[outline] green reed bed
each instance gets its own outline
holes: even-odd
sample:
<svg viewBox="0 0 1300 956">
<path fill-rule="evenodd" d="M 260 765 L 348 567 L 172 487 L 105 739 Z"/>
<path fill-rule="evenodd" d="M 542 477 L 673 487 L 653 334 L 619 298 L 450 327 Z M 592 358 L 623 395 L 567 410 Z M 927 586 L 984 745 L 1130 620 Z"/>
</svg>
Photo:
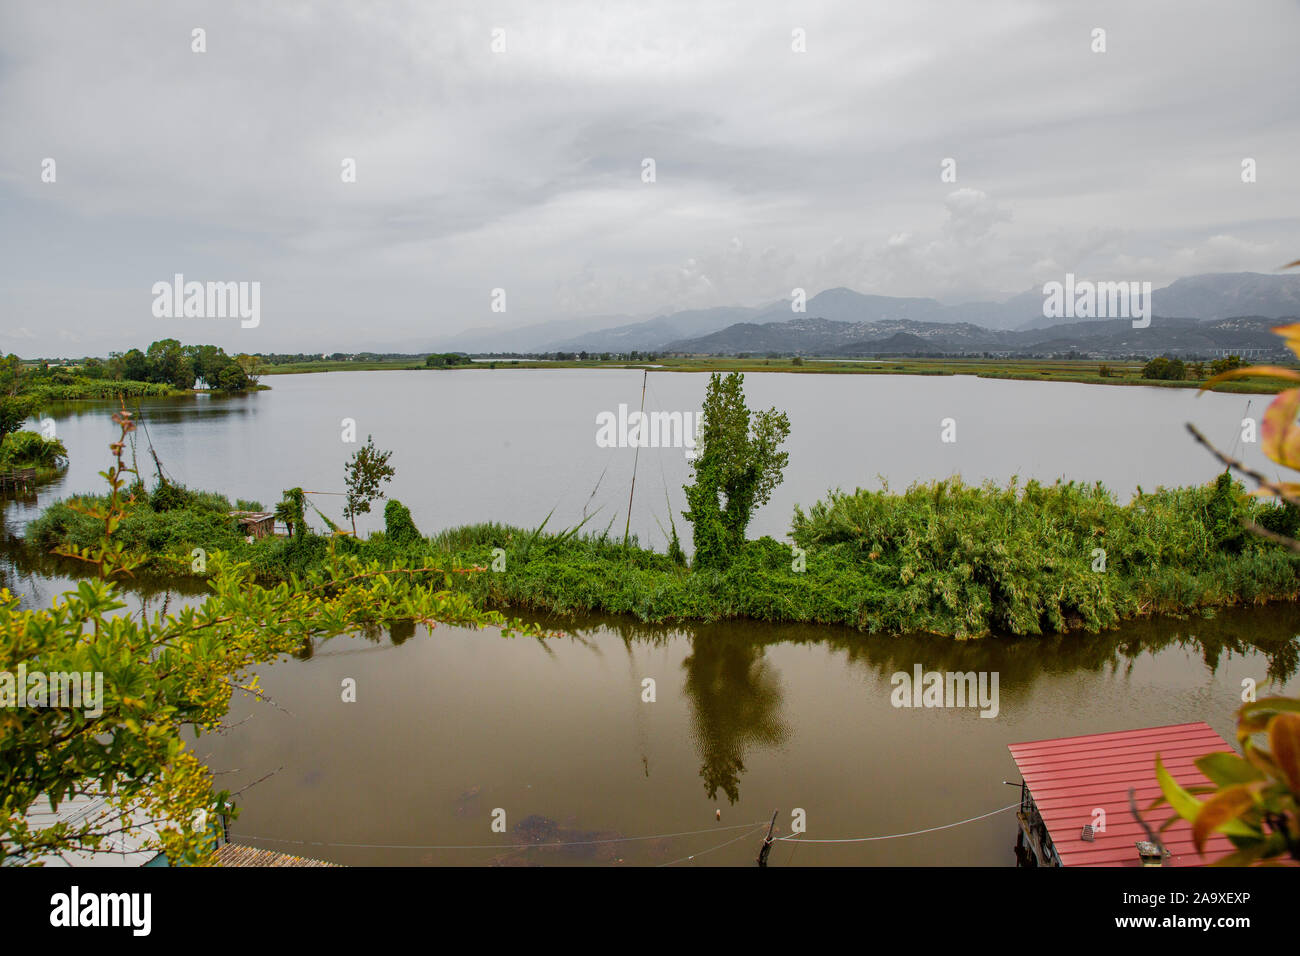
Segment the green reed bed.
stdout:
<svg viewBox="0 0 1300 956">
<path fill-rule="evenodd" d="M 1096 631 L 1137 616 L 1202 612 L 1217 607 L 1296 598 L 1300 590 L 1300 557 L 1247 531 L 1247 521 L 1287 535 L 1300 532 L 1300 513 L 1247 497 L 1226 475 L 1205 486 L 1141 492 L 1124 505 L 1102 486 L 1071 483 L 969 486 L 956 479 L 912 486 L 905 491 L 833 492 L 806 510 L 796 508 L 788 544 L 765 538 L 747 542 L 725 570 L 701 570 L 606 533 L 551 532 L 492 523 L 453 528 L 429 537 L 413 537 L 406 521 L 400 542 L 382 531 L 362 541 L 342 537 L 333 546 L 371 558 L 483 571 L 447 574 L 447 584 L 494 606 L 552 612 L 629 614 L 647 622 L 706 621 L 730 618 L 843 625 L 875 633 L 930 632 L 964 638 L 996 634 L 1032 635 L 1081 629 Z M 325 537 L 271 538 L 248 544 L 224 515 L 232 507 L 226 498 L 181 490 L 156 501 L 158 493 L 142 494 L 117 533 L 127 546 L 149 552 L 153 569 L 191 575 L 191 549 L 224 550 L 268 580 L 283 579 L 329 560 L 330 541 Z M 28 529 L 31 548 L 93 544 L 100 529 L 66 503 L 54 503 Z"/>
</svg>

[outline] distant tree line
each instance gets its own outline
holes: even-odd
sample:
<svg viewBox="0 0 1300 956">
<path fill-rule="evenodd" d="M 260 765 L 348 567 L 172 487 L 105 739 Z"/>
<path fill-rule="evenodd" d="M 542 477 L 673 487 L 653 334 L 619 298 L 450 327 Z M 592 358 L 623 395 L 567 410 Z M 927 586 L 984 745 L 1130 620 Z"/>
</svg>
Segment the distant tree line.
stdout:
<svg viewBox="0 0 1300 956">
<path fill-rule="evenodd" d="M 124 353 L 112 351 L 107 359 L 85 358 L 78 369 L 63 368 L 55 371 L 52 378 L 53 384 L 69 384 L 78 376 L 93 380 L 133 381 L 164 384 L 177 389 L 190 390 L 201 380 L 211 389 L 231 392 L 245 390 L 256 385 L 264 367 L 262 359 L 256 355 L 240 354 L 231 358 L 222 348 L 212 345 L 183 346 L 177 339 L 163 339 L 152 343 L 144 352 L 135 347 Z M 60 375 L 68 381 L 60 381 Z"/>
<path fill-rule="evenodd" d="M 1248 365 L 1240 356 L 1231 355 L 1212 361 L 1207 364 L 1199 361 L 1186 363 L 1180 359 L 1163 356 L 1153 358 L 1144 365 L 1142 375 L 1143 379 L 1180 381 L 1189 379 L 1199 380 L 1233 370 L 1242 368 Z"/>
</svg>

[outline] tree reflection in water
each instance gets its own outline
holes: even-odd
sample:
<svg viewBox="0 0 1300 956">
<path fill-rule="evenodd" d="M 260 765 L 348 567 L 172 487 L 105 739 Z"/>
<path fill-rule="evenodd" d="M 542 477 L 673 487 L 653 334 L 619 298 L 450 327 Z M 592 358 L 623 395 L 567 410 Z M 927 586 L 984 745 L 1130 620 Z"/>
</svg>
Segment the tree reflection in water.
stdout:
<svg viewBox="0 0 1300 956">
<path fill-rule="evenodd" d="M 790 732 L 780 715 L 782 697 L 779 679 L 774 667 L 765 658 L 764 645 L 739 635 L 734 627 L 705 627 L 696 631 L 691 641 L 692 651 L 682 663 L 687 673 L 685 689 L 691 703 L 696 744 L 704 759 L 700 771 L 708 797 L 714 800 L 720 788 L 733 806 L 739 799 L 739 777 L 745 771 L 744 758 L 747 750 L 756 746 L 777 746 L 784 742 Z"/>
</svg>

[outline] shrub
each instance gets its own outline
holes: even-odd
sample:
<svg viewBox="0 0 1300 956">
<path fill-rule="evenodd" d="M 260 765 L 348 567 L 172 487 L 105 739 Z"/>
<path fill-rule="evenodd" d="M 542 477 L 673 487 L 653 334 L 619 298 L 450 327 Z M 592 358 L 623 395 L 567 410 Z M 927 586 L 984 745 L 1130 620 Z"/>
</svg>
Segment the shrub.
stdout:
<svg viewBox="0 0 1300 956">
<path fill-rule="evenodd" d="M 68 455 L 65 447 L 59 439 L 48 439 L 39 433 L 27 430 L 9 434 L 0 448 L 0 467 L 8 469 L 26 467 L 55 468 L 67 463 Z"/>
<path fill-rule="evenodd" d="M 1142 374 L 1143 379 L 1160 380 L 1182 380 L 1186 378 L 1186 367 L 1181 360 L 1164 357 L 1152 358 L 1144 367 Z"/>
<path fill-rule="evenodd" d="M 413 521 L 409 509 L 398 500 L 392 499 L 386 503 L 384 514 L 385 520 L 385 531 L 388 538 L 396 544 L 407 544 L 420 540 L 421 536 Z"/>
</svg>

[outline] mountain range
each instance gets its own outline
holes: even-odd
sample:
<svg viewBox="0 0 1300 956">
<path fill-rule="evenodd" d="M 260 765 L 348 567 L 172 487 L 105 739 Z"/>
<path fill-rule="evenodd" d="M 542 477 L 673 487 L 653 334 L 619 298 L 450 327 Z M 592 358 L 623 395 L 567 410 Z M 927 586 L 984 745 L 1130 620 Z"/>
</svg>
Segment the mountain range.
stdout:
<svg viewBox="0 0 1300 956">
<path fill-rule="evenodd" d="M 660 351 L 687 354 L 775 353 L 849 357 L 887 355 L 984 354 L 1039 356 L 1074 353 L 1103 357 L 1142 355 L 1210 355 L 1228 352 L 1258 357 L 1287 354 L 1281 339 L 1270 331 L 1280 321 L 1274 317 L 1253 316 L 1206 320 L 1154 316 L 1149 327 L 1135 329 L 1129 319 L 1079 321 L 1026 330 L 994 330 L 968 323 L 947 323 L 894 320 L 879 322 L 841 322 L 818 318 L 801 318 L 779 323 L 740 323 L 706 336 L 669 343 Z"/>
<path fill-rule="evenodd" d="M 825 290 L 807 300 L 804 313 L 792 313 L 789 299 L 752 307 L 734 306 L 671 312 L 649 316 L 609 315 L 547 322 L 516 329 L 470 331 L 424 344 L 422 351 L 509 352 L 601 352 L 662 351 L 696 353 L 774 352 L 839 355 L 885 353 L 989 351 L 1046 353 L 1080 351 L 1102 354 L 1148 354 L 1253 349 L 1275 350 L 1278 340 L 1268 330 L 1279 319 L 1300 316 L 1300 275 L 1272 275 L 1246 272 L 1201 274 L 1180 279 L 1152 292 L 1153 318 L 1149 329 L 1133 329 L 1130 320 L 1099 319 L 1079 320 L 1044 318 L 1042 290 L 1032 289 L 1001 302 L 972 302 L 947 306 L 934 299 L 863 294 L 843 287 Z"/>
</svg>

